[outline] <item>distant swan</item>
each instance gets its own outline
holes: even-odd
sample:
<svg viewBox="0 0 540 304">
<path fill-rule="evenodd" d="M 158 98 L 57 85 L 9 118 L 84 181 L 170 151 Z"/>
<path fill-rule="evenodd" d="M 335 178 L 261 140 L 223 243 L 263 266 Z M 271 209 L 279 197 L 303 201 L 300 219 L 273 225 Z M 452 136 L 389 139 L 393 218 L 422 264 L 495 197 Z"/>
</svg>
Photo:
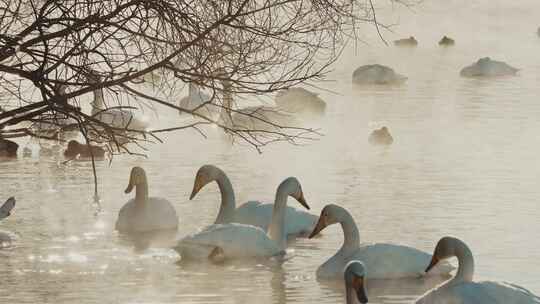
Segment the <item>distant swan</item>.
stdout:
<svg viewBox="0 0 540 304">
<path fill-rule="evenodd" d="M 122 109 L 107 109 L 104 100 L 103 90 L 100 88 L 96 88 L 93 92 L 94 97 L 91 114 L 95 118 L 115 128 L 136 130 L 143 131 L 149 127 L 149 124 L 146 118 L 136 117 L 131 111 Z M 100 81 L 98 76 L 92 75 L 89 80 L 95 84 L 96 84 Z"/>
<path fill-rule="evenodd" d="M 83 158 L 91 158 L 92 156 L 95 158 L 103 158 L 105 154 L 105 150 L 101 147 L 92 145 L 82 144 L 75 140 L 71 140 L 68 144 L 67 148 L 64 152 L 64 156 L 69 159 L 74 159 L 78 157 Z"/>
<path fill-rule="evenodd" d="M 368 139 L 368 142 L 373 145 L 391 145 L 393 142 L 393 138 L 389 132 L 387 127 L 385 125 L 384 127 L 374 130 L 370 135 Z"/>
<path fill-rule="evenodd" d="M 256 201 L 250 201 L 236 208 L 235 194 L 231 183 L 225 172 L 213 165 L 204 165 L 197 172 L 193 188 L 190 199 L 193 199 L 198 192 L 206 185 L 214 181 L 218 184 L 221 195 L 221 200 L 220 209 L 214 224 L 233 223 L 238 223 L 252 225 L 267 230 L 270 225 L 274 204 L 266 204 Z M 318 217 L 307 212 L 288 206 L 285 210 L 285 232 L 288 237 L 302 236 L 307 237 L 314 227 Z"/>
<path fill-rule="evenodd" d="M 169 201 L 163 198 L 155 197 L 149 197 L 147 179 L 144 169 L 135 166 L 131 171 L 129 183 L 125 191 L 126 194 L 131 192 L 135 186 L 136 192 L 135 198 L 130 200 L 120 209 L 115 227 L 119 232 L 126 233 L 146 232 L 160 230 L 176 230 L 178 225 L 178 218 L 175 209 Z"/>
<path fill-rule="evenodd" d="M 6 201 L 0 208 L 0 220 L 6 218 L 11 215 L 11 210 L 15 207 L 16 201 L 14 197 L 9 197 Z M 0 230 L 0 248 L 2 248 L 10 246 L 12 242 L 12 238 L 10 233 L 6 232 L 1 232 Z"/>
<path fill-rule="evenodd" d="M 197 112 L 200 112 L 201 115 L 213 115 L 214 111 L 211 110 L 209 106 L 200 106 L 205 103 L 211 101 L 211 96 L 203 92 L 197 84 L 193 83 L 189 83 L 188 88 L 188 96 L 182 98 L 179 103 L 179 107 L 189 110 L 193 110 L 197 109 Z M 179 112 L 180 116 L 186 112 L 180 111 Z"/>
<path fill-rule="evenodd" d="M 425 265 L 431 259 L 429 254 L 414 248 L 401 245 L 397 245 L 385 243 L 380 243 L 364 245 L 360 246 L 360 237 L 358 229 L 354 220 L 347 210 L 337 205 L 330 204 L 324 207 L 314 230 L 310 236 L 310 238 L 316 235 L 326 227 L 336 223 L 340 223 L 342 227 L 344 235 L 344 243 L 337 253 L 328 260 L 317 269 L 317 277 L 324 279 L 333 279 L 340 278 L 345 265 L 352 260 L 361 260 L 367 268 L 367 277 L 371 279 L 392 279 L 412 277 L 419 277 L 423 272 Z M 453 268 L 450 264 L 446 263 L 437 268 L 432 274 L 439 275 L 448 274 Z"/>
<path fill-rule="evenodd" d="M 480 59 L 476 62 L 471 65 L 464 68 L 459 72 L 462 77 L 488 77 L 507 76 L 511 76 L 516 74 L 520 70 L 509 65 L 504 62 L 492 60 L 490 57 L 485 57 Z"/>
<path fill-rule="evenodd" d="M 344 272 L 344 276 L 346 292 L 346 304 L 350 304 L 361 303 L 361 304 L 368 303 L 367 293 L 365 288 L 366 282 L 366 272 L 364 264 L 360 261 L 356 260 L 353 260 L 346 265 Z"/>
<path fill-rule="evenodd" d="M 450 38 L 446 36 L 444 36 L 439 42 L 438 44 L 441 46 L 453 46 L 455 43 L 454 39 Z"/>
<path fill-rule="evenodd" d="M 399 46 L 405 46 L 409 47 L 416 46 L 418 45 L 418 41 L 416 40 L 414 36 L 409 36 L 411 37 L 397 40 L 394 41 L 394 45 Z"/>
<path fill-rule="evenodd" d="M 358 68 L 353 72 L 352 79 L 355 84 L 364 85 L 396 85 L 404 83 L 407 79 L 407 77 L 397 73 L 392 69 L 386 66 L 378 64 L 372 64 L 370 65 L 365 65 Z"/>
<path fill-rule="evenodd" d="M 443 237 L 437 244 L 431 260 L 425 271 L 428 272 L 441 261 L 453 257 L 457 257 L 459 264 L 457 274 L 451 279 L 441 285 L 430 290 L 420 297 L 415 304 L 430 304 L 451 303 L 474 304 L 494 304 L 498 303 L 505 304 L 536 304 L 540 303 L 540 298 L 529 291 L 519 286 L 504 282 L 495 282 L 491 281 L 473 282 L 474 266 L 474 261 L 472 253 L 468 246 L 462 241 L 456 238 L 450 237 Z"/>
<path fill-rule="evenodd" d="M 178 241 L 177 245 L 174 249 L 181 255 L 183 260 L 189 260 L 193 259 L 202 260 L 209 259 L 213 261 L 226 259 L 243 258 L 270 257 L 285 254 L 287 236 L 285 232 L 285 223 L 286 219 L 285 214 L 288 196 L 292 196 L 301 204 L 308 209 L 310 208 L 305 201 L 300 184 L 296 178 L 290 177 L 283 181 L 279 186 L 276 193 L 271 222 L 267 233 L 259 227 L 248 225 L 235 223 L 223 224 L 214 224 L 195 234 L 186 237 Z"/>
<path fill-rule="evenodd" d="M 293 87 L 278 92 L 275 98 L 275 102 L 278 107 L 283 110 L 290 113 L 304 115 L 323 115 L 326 108 L 326 103 L 315 93 L 303 88 L 297 87 Z"/>
</svg>

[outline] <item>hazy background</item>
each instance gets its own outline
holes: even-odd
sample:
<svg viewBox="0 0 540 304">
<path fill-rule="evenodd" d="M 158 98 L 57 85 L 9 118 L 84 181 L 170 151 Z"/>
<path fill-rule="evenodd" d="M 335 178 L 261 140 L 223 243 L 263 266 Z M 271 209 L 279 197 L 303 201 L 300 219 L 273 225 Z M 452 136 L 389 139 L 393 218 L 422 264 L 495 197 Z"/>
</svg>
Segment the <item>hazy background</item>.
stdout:
<svg viewBox="0 0 540 304">
<path fill-rule="evenodd" d="M 505 1 L 481 0 L 432 0 L 411 9 L 396 7 L 379 11 L 380 21 L 398 24 L 392 33 L 384 33 L 389 41 L 414 35 L 420 43 L 415 49 L 401 49 L 383 45 L 370 25 L 363 30 L 366 43 L 352 46 L 335 66 L 330 81 L 319 85 L 335 93 L 321 90 L 321 96 L 328 102 L 327 113 L 321 124 L 324 137 L 308 146 L 273 145 L 267 148 L 261 156 L 247 146 L 230 146 L 216 130 L 205 140 L 192 131 L 171 134 L 163 145 L 151 145 L 148 159 L 136 157 L 118 157 L 110 167 L 106 161 L 98 164 L 103 211 L 97 214 L 92 203 L 93 181 L 89 162 L 75 162 L 65 165 L 59 160 L 32 158 L 0 163 L 1 197 L 17 196 L 17 205 L 12 216 L 0 222 L 0 229 L 14 232 L 20 237 L 15 248 L 0 251 L 0 303 L 253 303 L 338 303 L 344 301 L 342 287 L 318 283 L 315 278 L 315 269 L 341 246 L 342 234 L 338 225 L 329 227 L 321 238 L 291 243 L 293 258 L 280 265 L 276 262 L 260 264 L 229 264 L 222 266 L 176 265 L 179 258 L 173 250 L 154 248 L 138 254 L 113 231 L 118 209 L 133 196 L 123 194 L 131 167 L 137 165 L 147 169 L 151 195 L 164 197 L 173 202 L 180 217 L 179 236 L 184 235 L 212 222 L 218 210 L 219 196 L 215 185 L 206 187 L 193 202 L 188 200 L 196 170 L 206 163 L 218 165 L 228 173 L 240 203 L 252 198 L 271 202 L 278 183 L 289 175 L 298 177 L 314 213 L 318 213 L 326 203 L 337 203 L 349 209 L 357 221 L 363 242 L 395 242 L 431 251 L 439 238 L 445 235 L 457 235 L 470 245 L 476 260 L 476 278 L 510 281 L 540 294 L 539 197 L 540 153 L 540 38 L 535 35 L 539 22 L 540 2 L 536 0 Z M 351 83 L 351 74 L 356 67 L 371 63 L 385 64 L 410 78 L 404 86 L 392 88 L 358 88 Z M 486 55 L 522 69 L 517 77 L 485 80 L 459 78 L 459 69 Z M 378 286 L 369 290 L 372 303 L 408 303 L 427 288 L 420 283 L 401 283 L 397 286 Z M 368 146 L 367 137 L 371 129 L 387 125 L 396 141 L 388 149 Z M 455 47 L 443 49 L 436 44 L 444 34 L 456 39 Z M 175 112 L 160 117 L 159 125 L 169 125 L 179 118 Z"/>
</svg>

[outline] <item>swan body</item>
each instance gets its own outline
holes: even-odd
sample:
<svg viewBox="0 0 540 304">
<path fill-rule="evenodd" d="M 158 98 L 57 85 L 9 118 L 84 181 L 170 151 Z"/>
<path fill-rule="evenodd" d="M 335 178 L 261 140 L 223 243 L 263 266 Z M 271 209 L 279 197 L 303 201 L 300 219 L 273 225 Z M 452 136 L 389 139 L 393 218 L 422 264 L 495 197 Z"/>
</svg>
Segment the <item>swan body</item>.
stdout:
<svg viewBox="0 0 540 304">
<path fill-rule="evenodd" d="M 180 240 L 174 249 L 186 260 L 197 259 L 213 258 L 217 252 L 224 258 L 242 258 L 269 257 L 283 254 L 286 248 L 285 219 L 285 210 L 288 196 L 292 196 L 304 206 L 309 209 L 309 206 L 306 204 L 300 184 L 295 178 L 291 177 L 283 181 L 279 186 L 276 192 L 276 196 L 273 211 L 271 224 L 267 233 L 260 228 L 255 226 L 235 223 L 221 224 L 215 224 L 210 226 L 198 233 L 186 237 Z M 199 256 L 192 256 L 195 254 Z"/>
<path fill-rule="evenodd" d="M 178 218 L 175 209 L 169 201 L 163 198 L 153 197 L 148 197 L 148 188 L 145 170 L 139 167 L 134 167 L 131 171 L 130 180 L 125 193 L 129 193 L 136 187 L 136 196 L 125 204 L 120 210 L 118 216 L 115 227 L 119 232 L 123 233 L 144 232 L 160 230 L 176 230 L 178 225 Z"/>
<path fill-rule="evenodd" d="M 474 266 L 474 261 L 472 253 L 466 244 L 457 238 L 449 237 L 444 237 L 438 243 L 430 263 L 426 270 L 427 273 L 440 261 L 453 256 L 458 258 L 459 266 L 455 277 L 451 279 L 439 286 L 428 291 L 415 302 L 418 304 L 497 304 L 531 304 L 540 303 L 540 298 L 529 291 L 519 286 L 510 283 L 489 281 L 477 282 L 473 282 Z"/>
<path fill-rule="evenodd" d="M 221 195 L 221 201 L 220 210 L 214 224 L 237 223 L 251 225 L 259 227 L 266 231 L 269 227 L 271 222 L 274 205 L 262 203 L 257 201 L 249 201 L 236 208 L 236 204 L 234 192 L 231 182 L 224 171 L 213 165 L 204 165 L 197 172 L 192 193 L 190 197 L 192 200 L 198 192 L 206 185 L 215 181 L 218 185 Z M 313 229 L 318 217 L 302 210 L 287 206 L 285 209 L 285 233 L 289 237 L 307 236 Z"/>
<path fill-rule="evenodd" d="M 179 103 L 179 107 L 189 110 L 193 110 L 197 109 L 198 113 L 199 111 L 201 115 L 213 115 L 213 113 L 208 106 L 200 107 L 205 103 L 211 101 L 211 96 L 203 92 L 197 85 L 193 83 L 189 83 L 188 92 L 188 96 L 182 98 Z M 179 110 L 179 114 L 181 115 L 185 112 Z"/>
<path fill-rule="evenodd" d="M 16 201 L 14 197 L 9 197 L 6 201 L 0 208 L 0 220 L 6 218 L 11 215 L 11 210 L 15 207 Z M 0 231 L 0 248 L 4 248 L 10 246 L 13 240 L 12 234 L 10 232 L 6 232 Z"/>
<path fill-rule="evenodd" d="M 464 68 L 459 72 L 462 77 L 470 77 L 468 78 L 477 77 L 486 77 L 509 76 L 514 75 L 520 70 L 500 61 L 491 60 L 488 56 L 480 59 L 476 62 L 471 65 Z"/>
<path fill-rule="evenodd" d="M 315 93 L 303 88 L 296 87 L 280 91 L 276 94 L 275 101 L 276 105 L 281 109 L 287 112 L 291 113 L 295 113 L 305 115 L 320 115 L 324 114 L 326 107 L 326 103 Z"/>
<path fill-rule="evenodd" d="M 370 135 L 368 139 L 368 142 L 373 145 L 391 145 L 393 142 L 393 138 L 391 134 L 389 132 L 387 127 L 383 127 L 381 128 L 373 131 Z"/>
<path fill-rule="evenodd" d="M 418 45 L 418 41 L 416 40 L 414 36 L 409 36 L 411 37 L 397 40 L 394 41 L 394 45 L 398 46 L 413 47 L 417 46 Z"/>
<path fill-rule="evenodd" d="M 343 269 L 348 262 L 352 260 L 359 260 L 363 262 L 367 270 L 367 277 L 371 279 L 394 279 L 414 277 L 419 277 L 423 272 L 425 265 L 430 259 L 430 254 L 411 247 L 385 243 L 379 243 L 360 246 L 360 241 L 359 232 L 354 220 L 347 210 L 337 205 L 330 204 L 324 207 L 318 222 L 310 238 L 316 235 L 322 230 L 329 225 L 337 223 L 341 224 L 344 234 L 344 243 L 337 253 L 324 263 L 317 270 L 317 277 L 323 279 L 335 279 L 341 277 Z M 453 268 L 450 264 L 446 263 L 441 265 L 431 274 L 436 275 L 441 275 L 448 274 Z"/>
<path fill-rule="evenodd" d="M 95 118 L 106 124 L 115 128 L 128 129 L 142 131 L 146 130 L 149 126 L 149 123 L 146 117 L 136 117 L 131 111 L 122 109 L 107 109 L 104 100 L 103 90 L 100 88 L 93 90 L 94 100 L 92 103 L 92 108 L 91 115 Z M 97 83 L 98 77 L 93 75 L 90 80 Z"/>
<path fill-rule="evenodd" d="M 355 70 L 352 77 L 354 83 L 362 85 L 371 85 L 375 84 L 379 85 L 400 84 L 406 81 L 407 77 L 397 73 L 392 69 L 386 66 L 376 64 L 366 65 L 360 67 Z"/>
<path fill-rule="evenodd" d="M 453 46 L 455 43 L 454 39 L 450 38 L 446 36 L 445 36 L 437 43 L 441 46 Z"/>
</svg>

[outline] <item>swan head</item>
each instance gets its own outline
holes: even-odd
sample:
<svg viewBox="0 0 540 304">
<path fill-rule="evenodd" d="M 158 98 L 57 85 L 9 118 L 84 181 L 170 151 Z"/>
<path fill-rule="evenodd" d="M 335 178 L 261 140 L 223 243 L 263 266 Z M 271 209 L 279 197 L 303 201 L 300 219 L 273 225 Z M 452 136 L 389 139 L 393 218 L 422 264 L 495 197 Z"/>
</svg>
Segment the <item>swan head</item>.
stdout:
<svg viewBox="0 0 540 304">
<path fill-rule="evenodd" d="M 286 179 L 278 186 L 277 193 L 282 193 L 292 197 L 296 199 L 302 206 L 309 210 L 310 208 L 305 199 L 304 196 L 300 182 L 294 177 L 290 177 Z"/>
<path fill-rule="evenodd" d="M 427 273 L 434 267 L 442 260 L 456 256 L 456 244 L 461 241 L 455 238 L 447 236 L 440 239 L 437 244 L 435 249 L 431 260 L 428 266 L 425 271 Z"/>
<path fill-rule="evenodd" d="M 217 180 L 220 176 L 224 174 L 222 170 L 217 167 L 213 165 L 205 165 L 200 167 L 196 174 L 193 188 L 190 196 L 190 200 L 192 200 L 203 187 L 212 182 Z"/>
<path fill-rule="evenodd" d="M 347 290 L 348 293 L 352 289 L 355 293 L 359 303 L 368 303 L 367 294 L 365 288 L 365 280 L 366 272 L 365 267 L 363 263 L 357 260 L 353 260 L 346 265 L 344 273 L 344 277 Z"/>
<path fill-rule="evenodd" d="M 0 208 L 0 219 L 3 219 L 11 215 L 11 210 L 14 208 L 16 201 L 14 197 L 10 197 Z"/>
<path fill-rule="evenodd" d="M 341 206 L 330 204 L 325 206 L 321 212 L 319 219 L 314 229 L 308 238 L 312 238 L 318 234 L 328 226 L 336 223 L 340 222 L 341 216 L 340 216 L 343 212 L 347 212 Z"/>
<path fill-rule="evenodd" d="M 130 176 L 129 183 L 125 191 L 126 194 L 131 192 L 136 185 L 142 184 L 146 182 L 146 174 L 143 168 L 139 167 L 133 167 L 131 171 Z"/>
</svg>

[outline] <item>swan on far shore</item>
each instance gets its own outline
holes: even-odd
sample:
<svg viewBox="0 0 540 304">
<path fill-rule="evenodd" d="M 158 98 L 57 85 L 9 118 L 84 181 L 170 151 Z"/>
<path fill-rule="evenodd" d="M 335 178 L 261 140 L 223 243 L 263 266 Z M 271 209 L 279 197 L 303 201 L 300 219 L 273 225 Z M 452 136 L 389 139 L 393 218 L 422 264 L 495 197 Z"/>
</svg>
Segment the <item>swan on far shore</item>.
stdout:
<svg viewBox="0 0 540 304">
<path fill-rule="evenodd" d="M 147 179 L 145 171 L 140 167 L 135 167 L 131 169 L 129 183 L 125 191 L 126 194 L 131 192 L 135 187 L 136 191 L 135 198 L 130 200 L 120 209 L 115 226 L 116 230 L 122 233 L 130 233 L 147 232 L 161 230 L 176 230 L 178 225 L 178 218 L 175 209 L 169 201 L 163 198 L 157 197 L 149 197 Z"/>
<path fill-rule="evenodd" d="M 454 237 L 443 237 L 437 244 L 430 262 L 424 272 L 430 273 L 432 268 L 446 259 L 453 257 L 457 257 L 459 265 L 455 276 L 441 285 L 428 291 L 415 302 L 417 304 L 442 304 L 451 303 L 474 304 L 536 304 L 540 303 L 540 298 L 529 291 L 519 286 L 510 283 L 489 281 L 473 282 L 474 268 L 474 260 L 472 252 L 464 242 Z"/>
<path fill-rule="evenodd" d="M 330 225 L 338 223 L 342 226 L 344 237 L 344 241 L 342 246 L 336 254 L 329 259 L 318 268 L 316 273 L 318 278 L 327 280 L 340 278 L 344 268 L 347 263 L 352 260 L 359 260 L 363 262 L 366 267 L 367 272 L 366 277 L 370 279 L 385 279 L 418 278 L 422 275 L 426 264 L 430 259 L 430 254 L 411 247 L 386 243 L 364 244 L 360 246 L 360 235 L 354 219 L 347 210 L 339 206 L 333 204 L 329 204 L 323 208 L 317 224 L 310 237 L 311 238 Z M 441 263 L 430 275 L 447 275 L 455 268 L 447 263 Z"/>
<path fill-rule="evenodd" d="M 284 180 L 278 187 L 276 193 L 271 222 L 267 232 L 260 228 L 255 226 L 235 223 L 223 224 L 215 224 L 210 226 L 195 234 L 187 236 L 180 240 L 174 248 L 181 256 L 183 260 L 209 260 L 214 262 L 221 261 L 225 259 L 248 258 L 266 258 L 285 254 L 287 237 L 285 229 L 287 199 L 289 195 L 297 200 L 300 204 L 309 209 L 304 197 L 301 186 L 296 178 L 291 177 Z"/>
</svg>

